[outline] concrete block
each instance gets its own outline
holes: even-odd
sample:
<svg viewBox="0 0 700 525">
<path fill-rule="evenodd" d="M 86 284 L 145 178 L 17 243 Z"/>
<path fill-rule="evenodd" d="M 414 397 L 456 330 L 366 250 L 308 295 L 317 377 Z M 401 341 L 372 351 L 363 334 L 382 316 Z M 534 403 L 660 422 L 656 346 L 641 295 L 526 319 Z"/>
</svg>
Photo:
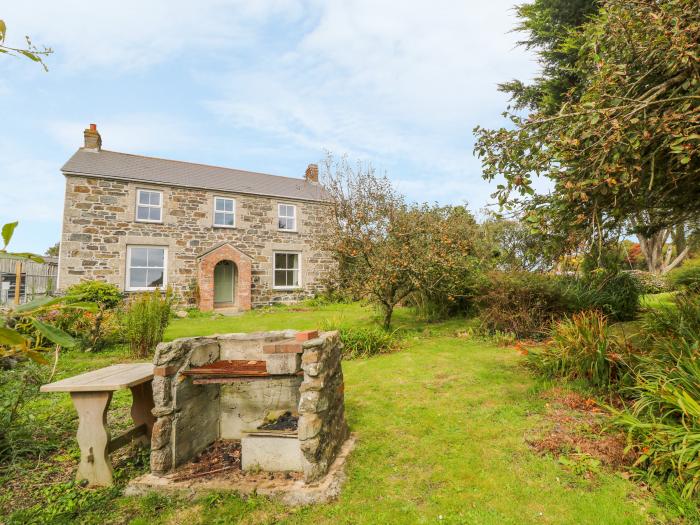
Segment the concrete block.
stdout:
<svg viewBox="0 0 700 525">
<path fill-rule="evenodd" d="M 280 375 L 293 374 L 301 370 L 301 355 L 293 353 L 286 353 L 281 354 L 269 354 L 265 355 L 265 359 L 267 367 L 267 373 L 275 375 Z"/>
<path fill-rule="evenodd" d="M 241 440 L 241 455 L 242 467 L 243 471 L 259 469 L 266 471 L 303 471 L 302 455 L 300 445 L 296 436 L 244 436 Z"/>
</svg>

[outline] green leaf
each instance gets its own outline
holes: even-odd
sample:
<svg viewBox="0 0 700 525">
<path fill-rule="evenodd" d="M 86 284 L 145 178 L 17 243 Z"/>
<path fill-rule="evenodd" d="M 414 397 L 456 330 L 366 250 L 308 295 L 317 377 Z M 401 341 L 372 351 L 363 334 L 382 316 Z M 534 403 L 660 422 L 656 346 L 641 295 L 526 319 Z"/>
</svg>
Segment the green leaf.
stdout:
<svg viewBox="0 0 700 525">
<path fill-rule="evenodd" d="M 32 319 L 31 321 L 35 328 L 41 332 L 45 337 L 54 343 L 64 347 L 69 348 L 76 346 L 77 343 L 75 339 L 61 329 L 44 323 L 36 319 Z"/>
<path fill-rule="evenodd" d="M 23 344 L 26 340 L 20 333 L 12 329 L 5 327 L 0 327 L 0 344 L 15 346 Z"/>
<path fill-rule="evenodd" d="M 31 52 L 26 50 L 19 50 L 19 54 L 20 53 L 26 57 L 36 62 L 40 62 L 40 58 L 38 56 Z"/>
<path fill-rule="evenodd" d="M 1 19 L 0 20 L 0 42 L 4 41 L 5 40 L 6 30 L 6 26 L 5 22 Z"/>
<path fill-rule="evenodd" d="M 38 352 L 33 350 L 29 350 L 24 353 L 29 357 L 29 358 L 36 362 L 40 364 L 48 364 L 48 361 Z"/>
<path fill-rule="evenodd" d="M 19 306 L 13 309 L 14 312 L 26 312 L 42 307 L 47 306 L 58 303 L 65 299 L 62 297 L 56 297 L 47 296 L 43 297 L 40 297 Z"/>
<path fill-rule="evenodd" d="M 14 231 L 18 224 L 16 220 L 15 222 L 6 224 L 2 227 L 2 231 L 1 233 L 5 248 L 8 245 L 13 235 Z"/>
<path fill-rule="evenodd" d="M 31 260 L 38 263 L 43 263 L 46 261 L 40 256 L 32 253 L 26 252 L 11 252 L 7 254 L 16 257 L 18 257 Z"/>
</svg>

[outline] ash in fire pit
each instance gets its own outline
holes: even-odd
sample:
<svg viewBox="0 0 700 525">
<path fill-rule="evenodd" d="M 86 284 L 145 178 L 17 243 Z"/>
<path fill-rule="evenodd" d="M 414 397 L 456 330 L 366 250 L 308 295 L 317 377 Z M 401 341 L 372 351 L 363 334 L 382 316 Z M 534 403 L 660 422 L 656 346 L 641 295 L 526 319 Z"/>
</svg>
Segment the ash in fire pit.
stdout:
<svg viewBox="0 0 700 525">
<path fill-rule="evenodd" d="M 273 431 L 297 431 L 299 417 L 290 411 L 286 411 L 281 414 L 275 413 L 275 412 L 268 414 L 264 423 L 258 427 L 258 430 Z"/>
<path fill-rule="evenodd" d="M 241 446 L 240 441 L 217 440 L 188 463 L 179 469 L 174 479 L 176 481 L 201 477 L 230 470 L 241 470 Z"/>
</svg>

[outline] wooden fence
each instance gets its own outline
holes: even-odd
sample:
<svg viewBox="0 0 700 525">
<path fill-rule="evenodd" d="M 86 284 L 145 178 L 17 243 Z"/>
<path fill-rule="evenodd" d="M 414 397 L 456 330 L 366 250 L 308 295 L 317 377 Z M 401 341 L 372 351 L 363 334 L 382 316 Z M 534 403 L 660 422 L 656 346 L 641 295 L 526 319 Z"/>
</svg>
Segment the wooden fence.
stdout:
<svg viewBox="0 0 700 525">
<path fill-rule="evenodd" d="M 21 304 L 30 301 L 38 296 L 54 294 L 56 287 L 58 266 L 56 257 L 45 257 L 45 263 L 40 263 L 21 258 L 0 254 L 0 305 Z"/>
</svg>

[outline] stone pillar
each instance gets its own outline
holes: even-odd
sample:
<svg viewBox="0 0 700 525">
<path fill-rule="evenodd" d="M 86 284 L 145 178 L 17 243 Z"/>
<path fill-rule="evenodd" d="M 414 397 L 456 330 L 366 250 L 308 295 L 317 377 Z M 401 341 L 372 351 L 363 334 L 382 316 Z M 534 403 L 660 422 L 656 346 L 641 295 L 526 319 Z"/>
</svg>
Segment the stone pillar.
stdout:
<svg viewBox="0 0 700 525">
<path fill-rule="evenodd" d="M 308 483 L 317 481 L 324 476 L 335 459 L 342 445 L 349 436 L 349 429 L 345 419 L 344 406 L 344 382 L 341 364 L 342 350 L 338 331 L 321 333 L 321 336 L 303 343 L 302 366 L 304 377 L 300 390 L 298 437 L 304 458 L 304 479 Z"/>
</svg>

